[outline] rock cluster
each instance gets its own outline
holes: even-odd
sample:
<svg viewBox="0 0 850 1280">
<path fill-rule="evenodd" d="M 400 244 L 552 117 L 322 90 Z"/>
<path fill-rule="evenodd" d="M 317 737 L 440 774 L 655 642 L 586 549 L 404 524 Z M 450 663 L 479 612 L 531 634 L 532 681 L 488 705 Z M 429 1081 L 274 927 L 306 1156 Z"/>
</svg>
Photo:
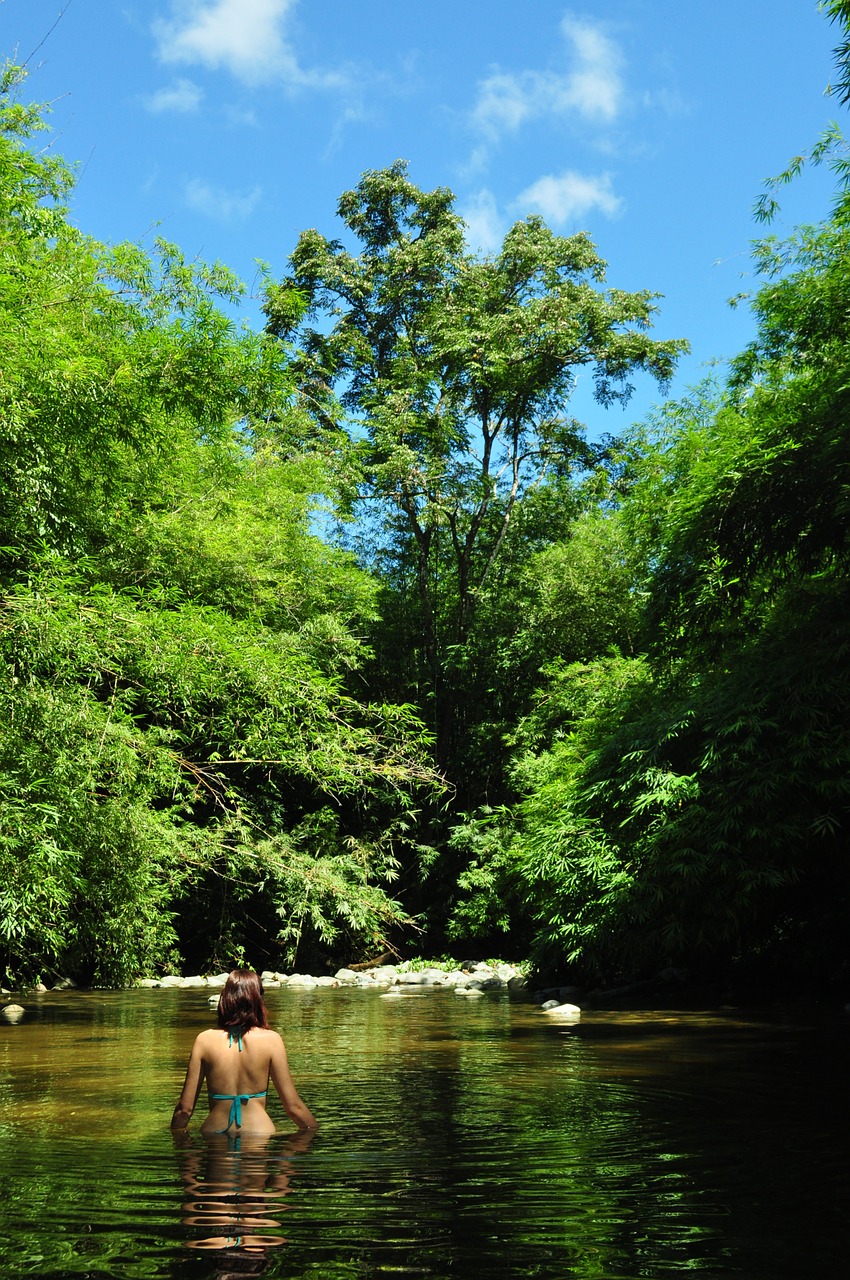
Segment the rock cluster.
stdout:
<svg viewBox="0 0 850 1280">
<path fill-rule="evenodd" d="M 412 969 L 405 965 L 382 965 L 363 970 L 342 968 L 332 976 L 318 976 L 296 973 L 288 975 L 268 970 L 261 973 L 264 989 L 271 990 L 282 988 L 309 989 L 328 987 L 353 987 L 400 995 L 449 988 L 459 995 L 474 996 L 490 991 L 508 991 L 517 995 L 525 991 L 525 980 L 515 966 L 505 963 L 470 962 L 457 968 L 445 969 L 437 966 Z M 182 977 L 171 975 L 156 979 L 141 979 L 136 986 L 147 988 L 204 988 L 221 989 L 227 980 L 227 972 L 215 975 Z"/>
<path fill-rule="evenodd" d="M 267 970 L 260 975 L 266 990 L 286 988 L 296 990 L 345 987 L 375 991 L 383 998 L 393 999 L 445 989 L 470 1000 L 490 993 L 506 993 L 513 996 L 529 996 L 525 977 L 519 968 L 504 962 L 467 961 L 450 968 L 435 964 L 416 967 L 404 962 L 397 965 L 385 964 L 363 969 L 340 968 L 332 977 L 297 973 L 289 974 Z M 139 979 L 135 986 L 147 989 L 206 989 L 215 993 L 223 988 L 229 975 L 223 972 L 212 975 L 196 975 L 184 977 L 177 975 Z M 581 1017 L 579 1006 L 564 1002 L 564 995 L 576 992 L 576 988 L 561 988 L 535 994 L 534 998 L 546 1013 L 557 1019 L 572 1021 Z M 19 1021 L 25 1012 L 20 1006 L 8 1005 L 0 1011 L 0 1021 Z M 70 979 L 62 979 L 52 990 L 64 990 L 75 986 Z M 218 994 L 210 994 L 208 999 L 211 1007 L 217 1006 Z M 545 999 L 557 993 L 558 999 Z"/>
</svg>

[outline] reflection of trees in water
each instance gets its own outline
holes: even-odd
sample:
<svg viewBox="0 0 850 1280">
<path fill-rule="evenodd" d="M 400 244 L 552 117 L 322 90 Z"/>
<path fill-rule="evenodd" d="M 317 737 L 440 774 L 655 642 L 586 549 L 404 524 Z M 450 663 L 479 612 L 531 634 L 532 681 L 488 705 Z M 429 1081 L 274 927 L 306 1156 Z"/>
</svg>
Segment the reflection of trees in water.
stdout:
<svg viewBox="0 0 850 1280">
<path fill-rule="evenodd" d="M 315 1132 L 300 1132 L 282 1140 L 278 1135 L 247 1134 L 233 1137 L 224 1134 L 192 1135 L 185 1131 L 173 1132 L 177 1148 L 184 1191 L 182 1223 L 190 1228 L 203 1228 L 211 1233 L 185 1240 L 187 1249 L 219 1251 L 215 1273 L 217 1278 L 261 1274 L 267 1264 L 267 1251 L 285 1244 L 280 1218 L 286 1207 L 282 1200 L 290 1193 L 294 1167 L 291 1158 L 307 1150 Z"/>
</svg>

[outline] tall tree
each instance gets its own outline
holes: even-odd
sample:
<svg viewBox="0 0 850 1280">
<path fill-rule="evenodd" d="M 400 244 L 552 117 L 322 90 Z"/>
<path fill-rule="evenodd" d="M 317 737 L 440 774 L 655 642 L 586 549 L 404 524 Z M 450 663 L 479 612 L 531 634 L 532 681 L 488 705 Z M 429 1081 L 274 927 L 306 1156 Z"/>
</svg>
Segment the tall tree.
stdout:
<svg viewBox="0 0 850 1280">
<path fill-rule="evenodd" d="M 629 399 L 632 375 L 641 370 L 665 384 L 686 344 L 681 341 L 656 341 L 648 336 L 656 294 L 604 288 L 605 264 L 586 234 L 558 237 L 536 216 L 514 224 L 496 256 L 478 259 L 464 249 L 464 227 L 449 190 L 422 191 L 410 182 L 403 161 L 369 173 L 339 200 L 338 213 L 360 248 L 357 253 L 311 229 L 303 233 L 291 258 L 291 276 L 267 298 L 268 326 L 276 335 L 292 335 L 292 293 L 305 297 L 308 305 L 298 333 L 306 355 L 300 370 L 303 390 L 320 406 L 334 387 L 353 416 L 352 432 L 359 458 L 362 517 L 403 573 L 408 565 L 415 585 L 419 696 L 435 729 L 438 764 L 451 768 L 458 738 L 459 660 L 471 634 L 477 602 L 501 556 L 519 505 L 548 475 L 569 475 L 591 458 L 579 425 L 567 412 L 579 372 L 589 368 L 600 404 Z"/>
</svg>

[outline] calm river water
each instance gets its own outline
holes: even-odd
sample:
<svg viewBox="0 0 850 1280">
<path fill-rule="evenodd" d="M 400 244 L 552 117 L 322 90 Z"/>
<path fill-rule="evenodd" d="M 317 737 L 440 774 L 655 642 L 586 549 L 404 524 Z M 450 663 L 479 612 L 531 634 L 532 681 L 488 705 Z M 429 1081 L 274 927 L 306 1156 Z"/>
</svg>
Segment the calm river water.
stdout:
<svg viewBox="0 0 850 1280">
<path fill-rule="evenodd" d="M 537 1008 L 495 996 L 471 1001 L 444 991 L 385 1000 L 368 991 L 269 992 L 273 1023 L 285 1036 L 297 1085 L 321 1123 L 315 1138 L 292 1137 L 281 1109 L 271 1108 L 283 1132 L 264 1144 L 200 1138 L 195 1122 L 182 1143 L 167 1128 L 193 1036 L 212 1021 L 205 991 L 50 994 L 26 999 L 27 1017 L 18 1027 L 0 1026 L 0 1276 L 8 1277 L 272 1277 L 361 1280 L 379 1276 L 631 1280 L 681 1275 L 742 1280 L 845 1276 L 850 1268 L 847 1137 L 849 1017 L 841 1012 L 589 1012 L 577 1026 L 553 1026 Z"/>
</svg>

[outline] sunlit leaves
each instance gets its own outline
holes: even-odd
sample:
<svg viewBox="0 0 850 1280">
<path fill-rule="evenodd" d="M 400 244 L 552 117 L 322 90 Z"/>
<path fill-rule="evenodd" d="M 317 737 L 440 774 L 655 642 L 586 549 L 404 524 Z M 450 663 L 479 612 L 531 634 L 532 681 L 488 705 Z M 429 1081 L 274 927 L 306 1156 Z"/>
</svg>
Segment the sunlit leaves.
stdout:
<svg viewBox="0 0 850 1280">
<path fill-rule="evenodd" d="M 189 947 L 194 963 L 226 962 L 247 950 L 276 961 L 283 945 L 363 947 L 407 917 L 386 893 L 417 795 L 437 786 L 426 761 L 427 737 L 410 707 L 361 704 L 345 683 L 363 660 L 362 627 L 375 616 L 375 584 L 313 531 L 325 494 L 344 483 L 345 462 L 296 402 L 288 346 L 233 319 L 243 287 L 225 267 L 187 261 L 174 244 L 104 246 L 80 234 L 64 214 L 71 178 L 62 164 L 28 146 L 42 115 L 13 98 L 20 76 L 9 71 L 0 98 L 0 620 L 0 962 L 16 980 L 69 969 L 85 980 L 117 983 L 178 961 L 177 946 Z M 304 305 L 295 293 L 279 304 L 292 319 Z"/>
<path fill-rule="evenodd" d="M 733 364 L 729 388 L 705 391 L 665 410 L 625 440 L 615 476 L 618 521 L 631 537 L 630 567 L 646 607 L 638 632 L 648 655 L 637 663 L 612 660 L 550 672 L 537 709 L 520 728 L 517 780 L 527 793 L 515 848 L 524 876 L 545 886 L 538 910 L 540 947 L 596 973 L 660 968 L 669 961 L 719 966 L 756 958 L 791 967 L 836 964 L 847 927 L 846 825 L 850 795 L 847 560 L 848 499 L 847 228 L 841 218 L 821 229 L 804 229 L 788 243 L 763 242 L 756 253 L 767 282 L 754 303 L 759 336 Z M 579 876 L 598 872 L 597 888 Z"/>
</svg>

